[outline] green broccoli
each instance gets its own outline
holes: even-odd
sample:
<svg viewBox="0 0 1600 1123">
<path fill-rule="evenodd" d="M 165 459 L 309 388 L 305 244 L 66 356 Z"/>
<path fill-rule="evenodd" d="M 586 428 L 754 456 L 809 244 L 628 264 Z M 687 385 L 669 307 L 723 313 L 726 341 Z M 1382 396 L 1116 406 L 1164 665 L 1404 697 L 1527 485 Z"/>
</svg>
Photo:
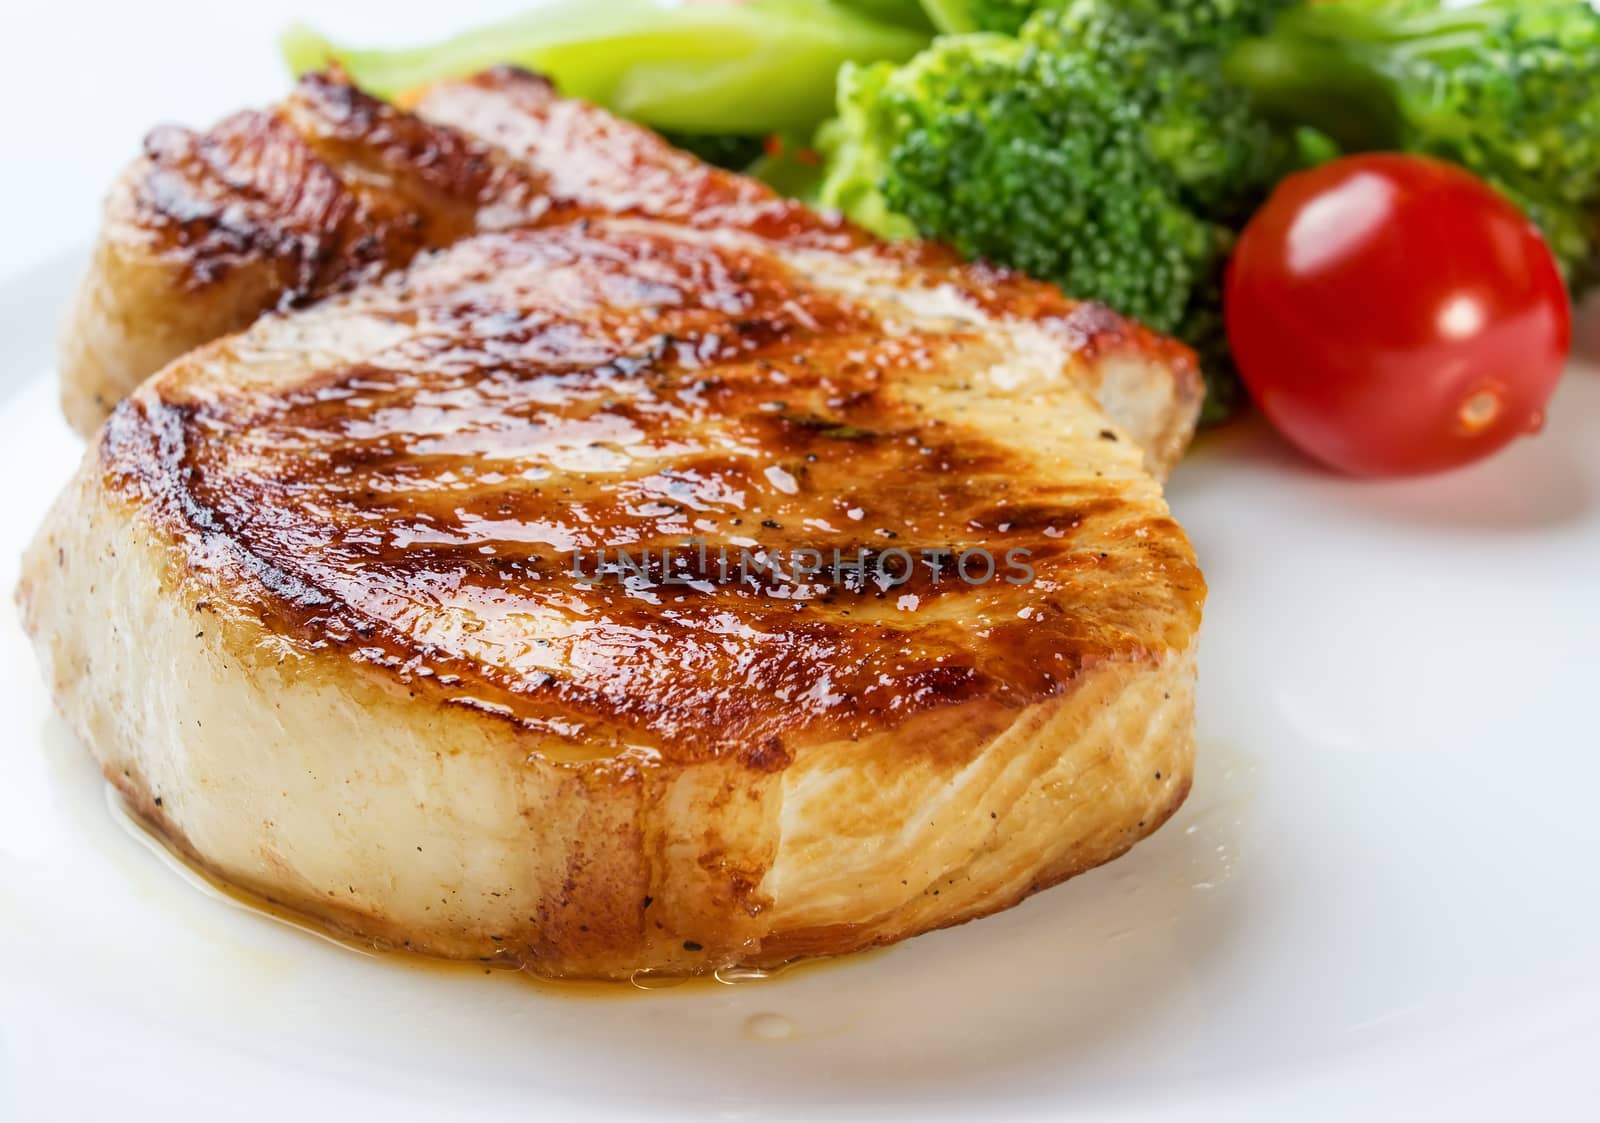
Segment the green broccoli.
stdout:
<svg viewBox="0 0 1600 1123">
<path fill-rule="evenodd" d="M 1446 0 L 1343 0 L 1339 3 L 1306 5 L 1284 14 L 1267 37 L 1242 43 L 1226 62 L 1228 77 L 1252 90 L 1260 107 L 1282 121 L 1315 126 L 1348 150 L 1406 149 L 1458 162 L 1500 188 L 1540 225 L 1576 290 L 1600 277 L 1600 13 L 1585 0 L 1485 0 L 1466 6 Z"/>
<path fill-rule="evenodd" d="M 1235 397 L 1220 326 L 1221 275 L 1237 227 L 1294 160 L 1293 144 L 1254 110 L 1248 95 L 1223 79 L 1220 59 L 1238 40 L 1263 30 L 1282 3 L 1215 0 L 1159 1 L 1075 0 L 1031 15 L 1017 37 L 981 33 L 942 38 L 907 64 L 847 68 L 840 82 L 840 115 L 818 138 L 830 160 L 820 199 L 887 237 L 918 234 L 950 243 L 966 256 L 989 259 L 1057 283 L 1073 296 L 1097 299 L 1162 331 L 1178 333 L 1200 348 L 1213 389 L 1212 417 Z"/>
</svg>

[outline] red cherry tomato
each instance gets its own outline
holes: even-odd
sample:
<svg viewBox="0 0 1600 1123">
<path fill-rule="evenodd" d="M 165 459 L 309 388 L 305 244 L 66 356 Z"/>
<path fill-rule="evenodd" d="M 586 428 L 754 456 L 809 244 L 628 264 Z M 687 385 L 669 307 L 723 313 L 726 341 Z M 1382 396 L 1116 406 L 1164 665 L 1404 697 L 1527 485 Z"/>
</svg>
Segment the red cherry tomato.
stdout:
<svg viewBox="0 0 1600 1123">
<path fill-rule="evenodd" d="M 1372 476 L 1426 473 L 1473 462 L 1538 429 L 1571 349 L 1571 307 L 1557 264 L 1539 233 L 1521 212 L 1489 186 L 1456 166 L 1412 155 L 1376 154 L 1343 159 L 1286 179 L 1245 229 L 1228 270 L 1225 307 L 1229 339 L 1242 377 L 1265 415 L 1288 439 L 1312 457 L 1347 473 Z"/>
</svg>

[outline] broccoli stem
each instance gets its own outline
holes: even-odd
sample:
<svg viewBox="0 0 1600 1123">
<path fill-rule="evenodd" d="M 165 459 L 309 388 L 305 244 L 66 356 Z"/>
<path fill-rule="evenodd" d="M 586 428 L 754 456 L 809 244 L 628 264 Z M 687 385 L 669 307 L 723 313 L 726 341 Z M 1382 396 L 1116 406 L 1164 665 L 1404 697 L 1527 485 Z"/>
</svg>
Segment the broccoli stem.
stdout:
<svg viewBox="0 0 1600 1123">
<path fill-rule="evenodd" d="M 881 23 L 823 0 L 754 0 L 741 4 L 693 4 L 671 7 L 649 0 L 565 0 L 494 25 L 478 28 L 432 46 L 393 50 L 352 49 L 334 45 L 306 27 L 292 27 L 281 40 L 284 57 L 295 74 L 336 62 L 362 87 L 387 98 L 443 78 L 466 75 L 502 63 L 513 63 L 548 75 L 565 95 L 587 99 L 653 127 L 702 133 L 808 132 L 833 112 L 835 75 L 844 62 L 904 61 L 926 44 L 927 33 Z"/>
<path fill-rule="evenodd" d="M 967 0 L 922 0 L 922 7 L 929 20 L 940 34 L 963 34 L 978 31 L 978 26 L 972 15 Z"/>
</svg>

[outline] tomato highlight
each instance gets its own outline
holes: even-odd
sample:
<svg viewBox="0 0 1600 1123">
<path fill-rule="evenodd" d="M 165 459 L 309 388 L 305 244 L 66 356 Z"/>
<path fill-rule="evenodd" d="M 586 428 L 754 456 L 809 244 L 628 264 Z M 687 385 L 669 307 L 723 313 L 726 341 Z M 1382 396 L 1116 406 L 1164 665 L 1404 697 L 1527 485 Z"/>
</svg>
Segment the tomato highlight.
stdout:
<svg viewBox="0 0 1600 1123">
<path fill-rule="evenodd" d="M 1229 340 L 1243 380 L 1266 417 L 1291 443 L 1328 467 L 1361 476 L 1411 475 L 1446 470 L 1484 458 L 1543 425 L 1545 410 L 1569 358 L 1572 330 L 1570 301 L 1555 258 L 1531 221 L 1494 189 L 1455 165 L 1413 155 L 1373 154 L 1338 160 L 1286 179 L 1244 230 L 1229 267 L 1225 310 Z"/>
</svg>

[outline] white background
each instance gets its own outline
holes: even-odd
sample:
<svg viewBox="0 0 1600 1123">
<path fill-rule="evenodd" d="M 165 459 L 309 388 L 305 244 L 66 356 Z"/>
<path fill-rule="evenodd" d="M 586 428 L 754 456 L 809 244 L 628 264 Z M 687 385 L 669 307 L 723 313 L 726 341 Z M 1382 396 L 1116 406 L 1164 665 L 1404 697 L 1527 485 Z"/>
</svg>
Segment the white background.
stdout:
<svg viewBox="0 0 1600 1123">
<path fill-rule="evenodd" d="M 363 44 L 425 42 L 529 6 L 518 0 L 449 0 L 443 4 L 405 0 L 139 0 L 87 3 L 82 0 L 19 0 L 6 6 L 0 39 L 0 275 L 60 251 L 65 238 L 89 238 L 106 188 L 120 167 L 137 154 L 142 136 L 157 122 L 203 126 L 244 105 L 269 103 L 283 94 L 288 78 L 275 48 L 278 34 L 290 22 L 304 21 L 335 38 Z"/>
</svg>

